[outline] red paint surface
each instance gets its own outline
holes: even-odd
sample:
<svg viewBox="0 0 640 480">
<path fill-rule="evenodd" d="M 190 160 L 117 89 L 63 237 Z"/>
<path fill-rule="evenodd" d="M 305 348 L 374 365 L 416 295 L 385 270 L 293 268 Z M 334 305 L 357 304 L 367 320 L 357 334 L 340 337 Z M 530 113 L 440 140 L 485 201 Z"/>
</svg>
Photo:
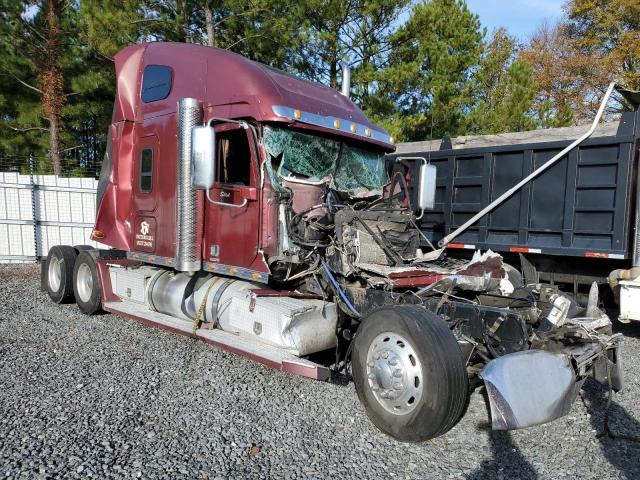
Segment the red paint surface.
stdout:
<svg viewBox="0 0 640 480">
<path fill-rule="evenodd" d="M 396 288 L 401 288 L 420 287 L 430 285 L 439 281 L 449 276 L 449 275 L 438 274 L 422 272 L 421 274 L 412 275 L 408 276 L 391 278 L 392 285 Z"/>
</svg>

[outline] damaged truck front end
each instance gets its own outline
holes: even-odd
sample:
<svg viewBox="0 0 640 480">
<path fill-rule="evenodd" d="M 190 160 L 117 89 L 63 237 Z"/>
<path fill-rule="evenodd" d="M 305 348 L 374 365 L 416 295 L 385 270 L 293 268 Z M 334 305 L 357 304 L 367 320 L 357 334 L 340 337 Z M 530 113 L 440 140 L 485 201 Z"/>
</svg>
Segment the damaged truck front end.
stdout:
<svg viewBox="0 0 640 480">
<path fill-rule="evenodd" d="M 503 262 L 500 256 L 492 252 L 478 253 L 468 262 L 446 258 L 443 254 L 436 260 L 425 262 L 418 257 L 399 265 L 391 265 L 392 261 L 373 263 L 361 262 L 385 256 L 381 245 L 367 244 L 364 255 L 346 241 L 331 254 L 332 248 L 327 248 L 329 264 L 335 272 L 357 272 L 357 276 L 345 277 L 342 286 L 347 300 L 338 302 L 345 312 L 357 311 L 359 317 L 350 328 L 355 331 L 357 351 L 359 335 L 367 337 L 368 319 L 389 307 L 400 309 L 411 306 L 414 311 L 408 321 L 442 323 L 459 348 L 446 350 L 439 361 L 463 364 L 468 382 L 462 389 L 484 386 L 491 407 L 492 427 L 498 430 L 519 429 L 548 422 L 567 414 L 584 382 L 590 376 L 616 390 L 622 389 L 619 355 L 621 334 L 612 334 L 610 318 L 598 307 L 598 287 L 593 284 L 588 305 L 581 306 L 569 295 L 550 285 L 526 284 L 519 272 Z M 411 356 L 403 367 L 402 348 L 381 349 L 381 355 L 398 356 L 395 365 L 369 356 L 363 361 L 362 352 L 353 352 L 353 374 L 361 397 L 367 406 L 366 389 L 379 389 L 373 397 L 392 406 L 391 411 L 402 414 L 408 405 L 403 394 L 408 389 L 415 391 L 411 379 L 405 378 L 413 363 Z M 425 439 L 414 436 L 415 426 L 405 430 L 392 429 L 386 418 L 369 415 L 384 430 L 399 438 L 410 440 Z M 369 221 L 369 228 L 355 228 L 349 234 L 350 238 L 368 239 L 367 230 L 381 232 L 380 238 L 386 237 L 384 228 Z M 394 322 L 388 319 L 384 328 L 393 341 Z M 414 376 L 413 384 L 428 382 L 428 374 Z M 413 336 L 400 339 L 400 343 L 419 341 Z M 424 436 L 434 435 L 432 431 L 421 430 Z M 428 335 L 420 341 L 434 342 Z M 397 248 L 395 253 L 402 257 L 402 249 Z M 436 341 L 443 341 L 441 331 Z M 360 346 L 371 350 L 372 344 Z M 385 372 L 391 372 L 387 381 Z"/>
<path fill-rule="evenodd" d="M 268 155 L 270 180 L 279 202 L 279 252 L 266 258 L 275 280 L 288 289 L 331 302 L 337 307 L 335 369 L 350 365 L 357 392 L 372 421 L 382 430 L 400 440 L 421 441 L 446 433 L 463 414 L 471 389 L 484 385 L 490 403 L 493 428 L 504 430 L 522 428 L 548 422 L 567 414 L 584 380 L 591 376 L 620 390 L 619 349 L 622 337 L 611 333 L 611 321 L 599 307 L 598 286 L 594 285 L 587 305 L 581 305 L 557 287 L 530 281 L 493 251 L 477 252 L 470 261 L 446 257 L 445 250 L 431 245 L 418 229 L 414 212 L 433 202 L 435 172 L 422 171 L 416 186 L 420 205 L 411 206 L 406 175 L 397 171 L 387 181 L 376 154 L 330 139 L 294 130 L 265 127 L 263 141 Z"/>
</svg>

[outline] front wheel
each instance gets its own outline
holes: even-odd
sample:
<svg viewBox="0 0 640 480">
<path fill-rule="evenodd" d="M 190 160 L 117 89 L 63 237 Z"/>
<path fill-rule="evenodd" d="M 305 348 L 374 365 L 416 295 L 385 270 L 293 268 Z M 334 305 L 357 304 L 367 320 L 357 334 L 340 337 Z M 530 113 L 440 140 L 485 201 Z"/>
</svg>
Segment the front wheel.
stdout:
<svg viewBox="0 0 640 480">
<path fill-rule="evenodd" d="M 375 310 L 364 319 L 356 334 L 352 359 L 352 370 L 356 390 L 369 418 L 380 430 L 401 441 L 414 442 L 424 441 L 442 435 L 454 426 L 462 415 L 468 399 L 468 380 L 465 368 L 465 361 L 455 338 L 444 321 L 434 313 L 414 305 L 387 306 Z"/>
</svg>

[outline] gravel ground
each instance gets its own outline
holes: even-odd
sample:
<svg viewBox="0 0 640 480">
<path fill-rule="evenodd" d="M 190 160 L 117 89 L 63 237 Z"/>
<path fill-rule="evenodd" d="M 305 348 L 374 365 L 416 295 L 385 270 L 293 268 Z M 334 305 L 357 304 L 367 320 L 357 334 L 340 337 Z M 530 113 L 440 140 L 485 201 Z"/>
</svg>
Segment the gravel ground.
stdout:
<svg viewBox="0 0 640 480">
<path fill-rule="evenodd" d="M 570 479 L 640 478 L 640 443 L 596 437 L 602 426 L 605 390 L 594 383 L 588 384 L 582 401 L 578 400 L 569 415 L 548 425 L 507 433 L 490 431 L 484 397 L 474 392 L 466 416 L 447 435 L 423 444 L 400 444 L 376 430 L 365 416 L 351 382 L 322 383 L 284 374 L 190 339 L 158 330 L 110 314 L 86 318 L 72 305 L 56 306 L 40 290 L 37 266 L 0 266 L 0 451 L 0 478 L 242 478 L 367 478 Z M 622 329 L 626 337 L 624 356 L 627 390 L 616 396 L 611 412 L 612 430 L 640 435 L 640 381 L 636 373 L 640 367 L 640 324 Z"/>
</svg>

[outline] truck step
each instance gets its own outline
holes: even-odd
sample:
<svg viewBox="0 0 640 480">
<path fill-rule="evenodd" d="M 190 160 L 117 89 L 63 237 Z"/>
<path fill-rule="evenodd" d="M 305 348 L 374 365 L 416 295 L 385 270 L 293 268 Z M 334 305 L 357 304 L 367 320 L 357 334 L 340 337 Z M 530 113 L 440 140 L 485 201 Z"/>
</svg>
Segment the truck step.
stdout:
<svg viewBox="0 0 640 480">
<path fill-rule="evenodd" d="M 330 372 L 327 367 L 293 355 L 288 352 L 252 339 L 233 334 L 217 329 L 198 329 L 193 335 L 191 323 L 161 313 L 148 310 L 144 306 L 128 302 L 106 302 L 103 307 L 106 311 L 139 321 L 144 324 L 194 338 L 222 349 L 248 358 L 275 369 L 322 381 L 329 380 Z"/>
</svg>

